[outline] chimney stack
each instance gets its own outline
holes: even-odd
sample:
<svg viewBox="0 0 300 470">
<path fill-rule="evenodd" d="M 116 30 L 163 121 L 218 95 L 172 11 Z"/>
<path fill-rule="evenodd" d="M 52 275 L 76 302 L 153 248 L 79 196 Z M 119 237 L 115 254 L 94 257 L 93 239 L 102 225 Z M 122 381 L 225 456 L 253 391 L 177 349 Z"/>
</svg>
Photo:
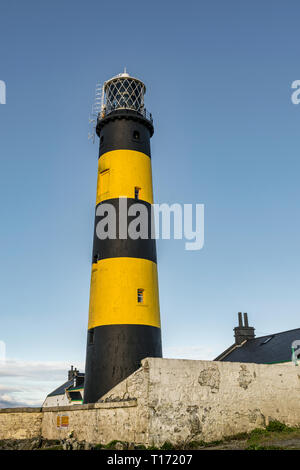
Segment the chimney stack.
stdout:
<svg viewBox="0 0 300 470">
<path fill-rule="evenodd" d="M 68 372 L 68 380 L 70 380 L 74 378 L 78 373 L 78 371 L 75 367 L 75 370 L 73 365 L 71 365 L 71 369 Z"/>
<path fill-rule="evenodd" d="M 246 340 L 254 339 L 255 338 L 255 334 L 254 333 L 255 329 L 254 328 L 249 326 L 248 319 L 248 314 L 244 312 L 243 318 L 244 316 L 244 321 L 243 323 L 242 312 L 238 312 L 238 327 L 234 327 L 235 345 L 239 345 L 245 341 Z"/>
</svg>

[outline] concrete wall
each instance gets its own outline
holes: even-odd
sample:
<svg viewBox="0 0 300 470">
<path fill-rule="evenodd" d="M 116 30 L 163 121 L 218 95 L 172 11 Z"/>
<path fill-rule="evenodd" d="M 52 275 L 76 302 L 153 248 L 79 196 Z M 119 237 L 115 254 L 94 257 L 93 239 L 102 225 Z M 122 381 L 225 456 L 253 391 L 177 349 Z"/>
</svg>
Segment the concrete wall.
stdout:
<svg viewBox="0 0 300 470">
<path fill-rule="evenodd" d="M 172 360 L 163 360 L 149 359 L 149 372 L 148 405 L 151 412 L 150 422 L 151 426 L 150 432 L 155 444 L 167 440 L 174 442 L 187 439 L 202 439 L 207 441 L 219 439 L 224 436 L 244 432 L 266 425 L 271 420 L 278 420 L 289 425 L 295 425 L 300 424 L 300 369 L 296 367 L 287 368 L 286 366 L 249 364 L 223 362 Z"/>
<path fill-rule="evenodd" d="M 0 439 L 12 437 L 17 438 L 25 437 L 25 433 L 40 433 L 44 438 L 53 439 L 65 438 L 72 430 L 76 439 L 94 443 L 107 443 L 115 439 L 149 445 L 159 445 L 168 440 L 174 443 L 189 439 L 210 441 L 265 425 L 271 420 L 276 419 L 289 425 L 300 425 L 300 368 L 277 365 L 267 365 L 149 358 L 142 361 L 142 367 L 103 397 L 102 402 L 94 405 L 79 405 L 63 407 L 46 408 L 41 412 L 26 413 L 0 412 Z M 65 424 L 60 426 L 62 416 Z"/>
</svg>

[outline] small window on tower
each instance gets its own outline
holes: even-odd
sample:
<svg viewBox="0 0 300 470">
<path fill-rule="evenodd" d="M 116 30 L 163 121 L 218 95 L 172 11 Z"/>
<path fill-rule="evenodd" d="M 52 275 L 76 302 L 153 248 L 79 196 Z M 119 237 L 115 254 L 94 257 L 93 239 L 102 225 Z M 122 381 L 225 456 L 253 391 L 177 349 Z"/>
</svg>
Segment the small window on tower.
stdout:
<svg viewBox="0 0 300 470">
<path fill-rule="evenodd" d="M 109 169 L 105 169 L 105 170 L 100 171 L 98 183 L 98 187 L 97 191 L 98 191 L 97 197 L 100 199 L 105 194 L 109 192 L 109 183 L 110 171 Z"/>
<path fill-rule="evenodd" d="M 100 138 L 100 144 L 102 145 L 104 141 L 104 137 L 103 134 Z"/>
<path fill-rule="evenodd" d="M 133 138 L 134 140 L 138 140 L 140 139 L 140 135 L 139 131 L 135 130 L 133 133 Z"/>
<path fill-rule="evenodd" d="M 138 289 L 137 292 L 137 299 L 138 303 L 143 303 L 144 299 L 144 289 Z"/>
<path fill-rule="evenodd" d="M 135 199 L 139 199 L 139 195 L 140 191 L 141 188 L 137 187 L 135 187 Z"/>
<path fill-rule="evenodd" d="M 88 332 L 88 344 L 94 344 L 94 329 L 92 328 L 93 329 L 89 329 Z"/>
</svg>

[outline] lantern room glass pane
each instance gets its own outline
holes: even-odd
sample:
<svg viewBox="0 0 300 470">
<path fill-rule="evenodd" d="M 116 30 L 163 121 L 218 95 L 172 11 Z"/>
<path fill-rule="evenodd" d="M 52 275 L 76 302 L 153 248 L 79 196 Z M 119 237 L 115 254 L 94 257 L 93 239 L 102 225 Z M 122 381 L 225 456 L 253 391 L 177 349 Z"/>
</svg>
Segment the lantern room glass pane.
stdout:
<svg viewBox="0 0 300 470">
<path fill-rule="evenodd" d="M 112 111 L 116 109 L 132 109 L 140 112 L 143 108 L 144 102 L 144 87 L 140 81 L 133 79 L 116 78 L 107 84 L 106 91 L 106 104 L 108 112 Z"/>
</svg>

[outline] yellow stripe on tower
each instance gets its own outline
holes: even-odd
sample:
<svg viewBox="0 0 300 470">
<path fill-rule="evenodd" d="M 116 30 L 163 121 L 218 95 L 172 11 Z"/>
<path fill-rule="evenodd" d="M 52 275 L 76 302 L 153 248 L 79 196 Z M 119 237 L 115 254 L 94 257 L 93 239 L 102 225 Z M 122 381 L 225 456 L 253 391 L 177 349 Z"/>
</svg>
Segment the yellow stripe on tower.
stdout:
<svg viewBox="0 0 300 470">
<path fill-rule="evenodd" d="M 125 324 L 148 325 L 156 327 L 160 327 L 159 299 L 158 290 L 157 265 L 153 262 L 145 259 L 121 257 L 119 258 L 111 258 L 105 259 L 93 264 L 91 282 L 91 292 L 89 314 L 89 329 L 99 326 L 117 324 Z M 143 302 L 138 304 L 137 289 L 143 289 Z"/>
<path fill-rule="evenodd" d="M 98 169 L 97 196 L 96 205 L 105 200 L 122 197 L 135 198 L 135 187 L 139 188 L 139 199 L 147 202 L 153 204 L 152 176 L 151 167 L 151 158 L 144 153 L 132 150 L 114 150 L 104 154 L 99 158 Z"/>
</svg>

